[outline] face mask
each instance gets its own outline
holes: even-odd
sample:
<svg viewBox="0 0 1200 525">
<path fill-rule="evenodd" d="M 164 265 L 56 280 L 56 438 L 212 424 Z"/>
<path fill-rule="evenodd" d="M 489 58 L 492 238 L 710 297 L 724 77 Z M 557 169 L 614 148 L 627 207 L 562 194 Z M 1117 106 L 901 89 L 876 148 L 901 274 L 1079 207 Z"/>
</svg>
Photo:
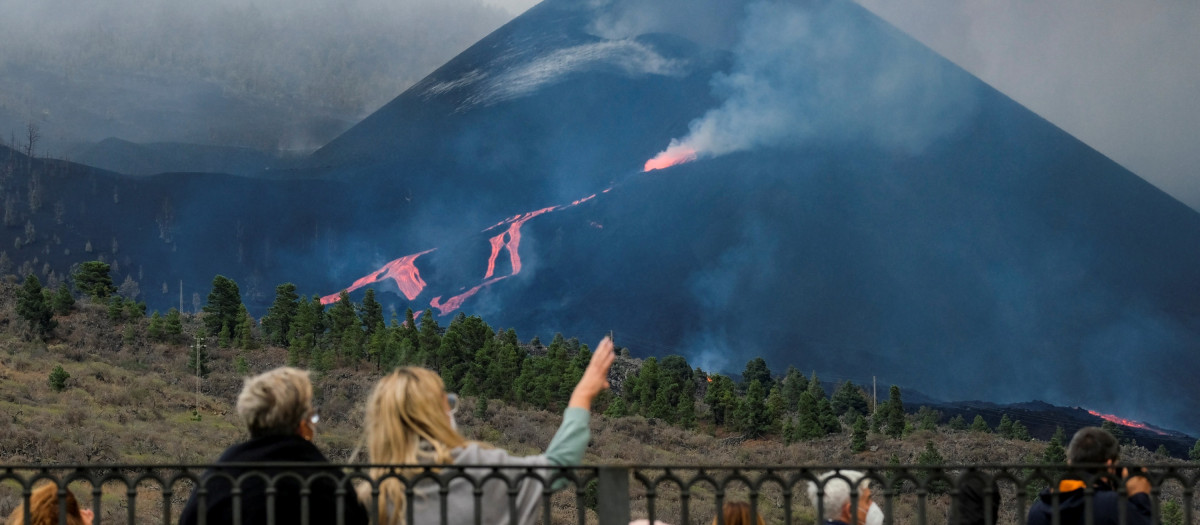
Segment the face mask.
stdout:
<svg viewBox="0 0 1200 525">
<path fill-rule="evenodd" d="M 457 432 L 457 425 L 455 417 L 453 412 L 447 412 L 447 414 L 451 428 L 456 432 Z"/>
<path fill-rule="evenodd" d="M 869 508 L 867 516 L 865 521 L 865 525 L 882 525 L 884 522 L 884 514 L 877 504 L 872 502 Z"/>
</svg>

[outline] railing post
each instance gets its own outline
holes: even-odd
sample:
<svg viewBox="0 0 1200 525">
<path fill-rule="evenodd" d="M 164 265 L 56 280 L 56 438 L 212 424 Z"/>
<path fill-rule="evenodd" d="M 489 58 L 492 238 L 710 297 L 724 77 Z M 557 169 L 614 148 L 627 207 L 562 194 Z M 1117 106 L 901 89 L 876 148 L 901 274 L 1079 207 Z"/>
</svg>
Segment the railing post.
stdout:
<svg viewBox="0 0 1200 525">
<path fill-rule="evenodd" d="M 629 489 L 630 483 L 630 473 L 628 468 L 622 467 L 598 467 L 597 508 L 599 525 L 629 525 L 631 518 Z"/>
</svg>

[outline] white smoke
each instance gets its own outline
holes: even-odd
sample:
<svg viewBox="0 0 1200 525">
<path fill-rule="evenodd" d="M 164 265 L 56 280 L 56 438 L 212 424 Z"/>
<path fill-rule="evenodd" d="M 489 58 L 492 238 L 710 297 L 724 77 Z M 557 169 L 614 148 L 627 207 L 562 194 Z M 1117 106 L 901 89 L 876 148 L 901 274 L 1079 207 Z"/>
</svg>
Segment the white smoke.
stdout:
<svg viewBox="0 0 1200 525">
<path fill-rule="evenodd" d="M 815 138 L 850 141 L 870 141 L 888 150 L 917 154 L 932 142 L 954 131 L 962 120 L 974 111 L 975 101 L 966 78 L 941 60 L 933 60 L 915 43 L 846 2 L 826 2 L 810 8 L 791 2 L 764 0 L 747 5 L 739 40 L 734 49 L 735 62 L 731 72 L 714 77 L 711 87 L 725 102 L 689 124 L 689 134 L 672 142 L 671 150 L 695 152 L 697 157 L 711 157 L 744 150 L 795 145 Z"/>
</svg>

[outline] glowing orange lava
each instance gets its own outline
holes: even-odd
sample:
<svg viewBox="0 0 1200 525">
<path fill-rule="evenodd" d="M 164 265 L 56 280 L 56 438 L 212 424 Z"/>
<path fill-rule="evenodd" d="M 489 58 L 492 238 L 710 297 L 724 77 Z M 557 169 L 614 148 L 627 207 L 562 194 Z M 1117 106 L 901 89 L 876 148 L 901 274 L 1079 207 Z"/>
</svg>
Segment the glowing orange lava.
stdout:
<svg viewBox="0 0 1200 525">
<path fill-rule="evenodd" d="M 487 239 L 491 248 L 482 282 L 459 294 L 442 301 L 442 296 L 433 297 L 429 305 L 437 310 L 442 317 L 461 307 L 464 301 L 488 286 L 503 279 L 519 274 L 522 268 L 520 253 L 521 227 L 527 222 L 543 214 L 576 206 L 594 199 L 601 193 L 607 193 L 613 190 L 611 186 L 599 192 L 573 201 L 568 205 L 552 206 L 511 216 L 483 230 L 487 232 L 506 225 L 504 231 Z M 349 292 L 389 278 L 395 281 L 402 294 L 411 301 L 421 294 L 426 285 L 414 263 L 419 256 L 435 250 L 431 249 L 394 260 L 381 268 L 357 280 L 345 290 Z M 496 277 L 496 262 L 502 249 L 509 251 L 510 273 Z M 322 304 L 335 303 L 339 298 L 341 292 L 321 297 Z M 604 227 L 593 221 L 591 225 L 597 228 Z M 420 311 L 413 314 L 419 318 Z"/>
<path fill-rule="evenodd" d="M 645 162 L 643 172 L 648 172 L 653 170 L 662 169 L 694 160 L 697 158 L 697 152 L 689 147 L 680 145 L 672 144 L 668 148 L 651 159 Z"/>
<path fill-rule="evenodd" d="M 1156 433 L 1160 435 L 1165 435 L 1167 434 L 1149 426 L 1144 423 L 1119 417 L 1115 415 L 1099 413 L 1099 412 L 1092 410 L 1088 410 L 1088 413 L 1092 415 L 1123 426 L 1148 430 Z"/>
<path fill-rule="evenodd" d="M 474 295 L 482 289 L 494 283 L 507 278 L 508 276 L 503 276 L 487 280 L 463 293 L 447 299 L 445 303 L 441 303 L 441 296 L 433 298 L 430 302 L 431 307 L 438 310 L 440 316 L 445 316 L 459 308 L 466 299 Z"/>
<path fill-rule="evenodd" d="M 414 261 L 420 256 L 435 250 L 431 249 L 421 252 L 405 256 L 390 262 L 374 272 L 355 281 L 346 291 L 351 292 L 363 287 L 389 278 L 393 280 L 403 295 L 410 301 L 416 298 L 427 284 L 421 277 Z M 330 304 L 338 301 L 341 292 L 321 297 L 321 304 Z"/>
</svg>

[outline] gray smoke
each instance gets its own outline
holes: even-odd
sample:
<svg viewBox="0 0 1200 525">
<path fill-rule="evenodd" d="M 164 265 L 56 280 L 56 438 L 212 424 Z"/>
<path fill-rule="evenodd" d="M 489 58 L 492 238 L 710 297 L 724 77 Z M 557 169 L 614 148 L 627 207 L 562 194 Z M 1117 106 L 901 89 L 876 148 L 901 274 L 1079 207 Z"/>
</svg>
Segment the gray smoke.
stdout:
<svg viewBox="0 0 1200 525">
<path fill-rule="evenodd" d="M 893 151 L 916 154 L 932 142 L 954 131 L 974 110 L 975 101 L 962 76 L 953 74 L 944 64 L 922 60 L 907 47 L 920 45 L 909 41 L 900 46 L 880 41 L 880 35 L 895 35 L 895 30 L 851 11 L 858 8 L 841 2 L 828 2 L 814 7 L 769 0 L 748 4 L 734 51 L 736 63 L 730 72 L 712 79 L 713 91 L 726 102 L 690 123 L 688 135 L 674 140 L 662 155 L 669 158 L 718 156 L 732 152 L 799 144 L 809 140 L 867 140 Z M 878 32 L 863 30 L 867 24 L 879 24 Z"/>
</svg>

